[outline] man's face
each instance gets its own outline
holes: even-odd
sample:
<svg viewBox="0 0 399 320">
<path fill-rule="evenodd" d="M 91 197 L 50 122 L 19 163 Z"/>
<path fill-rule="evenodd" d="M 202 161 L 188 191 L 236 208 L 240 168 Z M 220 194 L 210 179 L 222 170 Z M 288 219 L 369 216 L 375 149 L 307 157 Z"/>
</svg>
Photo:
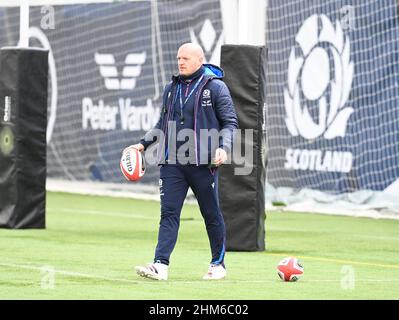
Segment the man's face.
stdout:
<svg viewBox="0 0 399 320">
<path fill-rule="evenodd" d="M 201 66 L 202 64 L 202 60 L 198 54 L 187 48 L 182 47 L 178 50 L 177 57 L 178 64 L 179 74 L 184 76 L 188 76 L 192 74 L 198 70 Z"/>
</svg>

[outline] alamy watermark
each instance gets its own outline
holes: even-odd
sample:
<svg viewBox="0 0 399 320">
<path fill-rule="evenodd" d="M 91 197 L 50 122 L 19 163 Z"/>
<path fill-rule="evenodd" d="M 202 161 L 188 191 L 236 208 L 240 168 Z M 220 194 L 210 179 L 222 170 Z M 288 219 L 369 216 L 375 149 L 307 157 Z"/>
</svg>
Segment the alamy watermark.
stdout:
<svg viewBox="0 0 399 320">
<path fill-rule="evenodd" d="M 344 265 L 341 269 L 341 275 L 342 273 L 341 282 L 341 288 L 345 290 L 353 290 L 355 287 L 355 270 L 353 266 L 351 265 Z"/>
<path fill-rule="evenodd" d="M 213 163 L 216 149 L 221 148 L 226 151 L 228 156 L 225 164 L 234 164 L 234 175 L 249 175 L 253 171 L 255 156 L 254 129 L 237 129 L 233 130 L 227 129 L 218 130 L 214 129 L 201 129 L 197 132 L 191 129 L 182 129 L 177 131 L 175 121 L 168 122 L 168 130 L 166 134 L 161 129 L 153 129 L 148 132 L 145 137 L 145 141 L 154 141 L 158 142 L 151 145 L 145 152 L 145 159 L 147 164 L 154 165 L 165 163 L 166 155 L 168 160 L 167 164 L 187 164 L 210 165 Z"/>
<path fill-rule="evenodd" d="M 53 6 L 47 5 L 41 7 L 41 15 L 40 28 L 44 30 L 55 29 L 55 10 Z"/>
<path fill-rule="evenodd" d="M 40 287 L 43 289 L 54 289 L 55 287 L 55 269 L 53 266 L 45 265 L 47 266 L 42 266 L 40 269 L 41 278 L 40 281 Z"/>
<path fill-rule="evenodd" d="M 356 22 L 355 15 L 355 7 L 351 5 L 345 5 L 339 10 L 341 15 L 340 22 L 341 26 L 343 30 L 354 30 L 356 26 L 355 25 L 355 20 Z"/>
</svg>

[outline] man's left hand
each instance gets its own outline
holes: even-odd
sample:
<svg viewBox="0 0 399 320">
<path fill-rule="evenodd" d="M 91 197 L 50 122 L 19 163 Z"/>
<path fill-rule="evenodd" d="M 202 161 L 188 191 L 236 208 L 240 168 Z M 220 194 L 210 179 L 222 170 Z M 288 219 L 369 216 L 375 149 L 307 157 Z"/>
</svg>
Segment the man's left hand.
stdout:
<svg viewBox="0 0 399 320">
<path fill-rule="evenodd" d="M 215 152 L 214 164 L 217 166 L 219 166 L 224 163 L 227 159 L 227 155 L 226 151 L 221 148 L 217 148 Z"/>
</svg>

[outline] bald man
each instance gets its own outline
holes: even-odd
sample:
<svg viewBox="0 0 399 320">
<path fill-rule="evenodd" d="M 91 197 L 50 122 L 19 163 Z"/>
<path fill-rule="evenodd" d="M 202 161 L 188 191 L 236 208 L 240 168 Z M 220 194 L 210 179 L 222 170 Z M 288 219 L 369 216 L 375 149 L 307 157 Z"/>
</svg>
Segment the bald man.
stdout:
<svg viewBox="0 0 399 320">
<path fill-rule="evenodd" d="M 204 53 L 202 49 L 198 44 L 190 43 L 186 43 L 181 46 L 178 51 L 177 56 L 178 67 L 180 75 L 188 77 L 194 73 L 202 66 L 204 58 Z"/>
<path fill-rule="evenodd" d="M 165 87 L 163 95 L 163 104 L 160 117 L 155 127 L 146 134 L 134 147 L 143 152 L 153 143 L 158 142 L 158 157 L 160 168 L 160 178 L 161 216 L 157 244 L 153 263 L 135 267 L 138 275 L 156 280 L 167 280 L 170 257 L 176 243 L 180 221 L 180 214 L 189 186 L 197 199 L 204 220 L 211 249 L 211 260 L 207 273 L 203 276 L 203 280 L 217 280 L 226 277 L 225 256 L 225 227 L 218 196 L 218 167 L 225 163 L 232 147 L 233 133 L 238 126 L 237 118 L 229 91 L 222 79 L 224 74 L 222 69 L 214 65 L 204 63 L 204 52 L 198 44 L 186 43 L 179 48 L 177 53 L 178 75 L 172 76 L 172 81 Z"/>
</svg>

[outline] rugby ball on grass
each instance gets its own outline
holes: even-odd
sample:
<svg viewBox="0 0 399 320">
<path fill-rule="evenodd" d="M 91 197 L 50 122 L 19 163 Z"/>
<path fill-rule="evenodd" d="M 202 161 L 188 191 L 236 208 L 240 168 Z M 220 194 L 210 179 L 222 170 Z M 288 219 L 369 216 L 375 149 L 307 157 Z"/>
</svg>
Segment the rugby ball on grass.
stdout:
<svg viewBox="0 0 399 320">
<path fill-rule="evenodd" d="M 293 282 L 299 280 L 302 275 L 303 275 L 304 269 L 302 265 L 298 260 L 297 258 L 293 257 L 288 257 L 283 259 L 279 262 L 279 263 L 277 267 L 278 274 L 281 279 L 281 280 L 286 281 Z"/>
</svg>

